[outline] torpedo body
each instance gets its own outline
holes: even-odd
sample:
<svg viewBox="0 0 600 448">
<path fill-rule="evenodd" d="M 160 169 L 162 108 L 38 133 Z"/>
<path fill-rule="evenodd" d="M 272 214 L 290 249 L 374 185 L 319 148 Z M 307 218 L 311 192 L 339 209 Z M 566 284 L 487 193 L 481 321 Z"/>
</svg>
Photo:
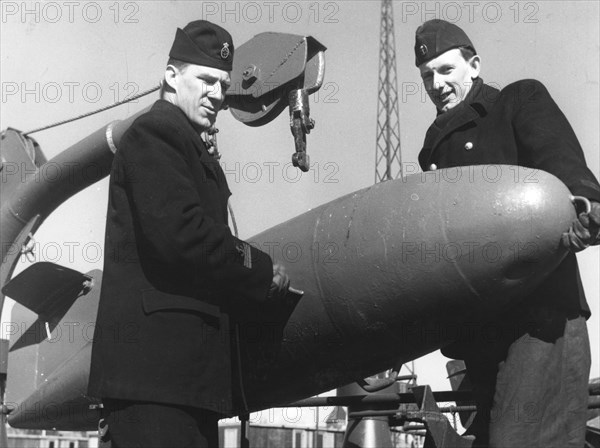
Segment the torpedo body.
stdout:
<svg viewBox="0 0 600 448">
<path fill-rule="evenodd" d="M 253 237 L 250 241 L 285 266 L 294 287 L 305 292 L 299 301 L 232 321 L 231 335 L 237 345 L 235 383 L 241 390 L 240 411 L 252 411 L 289 403 L 354 381 L 441 348 L 467 329 L 479 331 L 471 325 L 479 317 L 492 315 L 522 299 L 559 264 L 566 253 L 560 246 L 561 235 L 576 217 L 568 189 L 556 177 L 541 171 L 512 166 L 485 166 L 481 165 L 418 174 L 372 186 L 327 203 Z M 72 429 L 74 410 L 78 405 L 93 429 L 95 414 L 90 414 L 82 368 L 89 370 L 89 345 L 80 341 L 78 352 L 31 395 L 8 417 L 12 426 L 21 427 Z M 46 398 L 52 397 L 53 406 L 62 392 L 69 400 L 63 414 L 69 421 L 55 418 L 49 423 L 34 409 L 44 409 Z M 96 282 L 89 299 L 97 303 L 100 282 Z M 97 305 L 86 305 L 94 310 L 85 322 L 94 322 Z M 43 350 L 43 343 L 16 350 Z M 18 369 L 20 363 L 10 361 L 9 368 Z"/>
<path fill-rule="evenodd" d="M 251 409 L 269 407 L 282 399 L 294 400 L 336 387 L 387 369 L 399 361 L 406 362 L 442 347 L 483 316 L 490 316 L 520 300 L 560 263 L 566 252 L 560 246 L 560 238 L 576 217 L 568 189 L 555 177 L 542 171 L 513 166 L 481 165 L 428 172 L 378 184 L 335 200 L 255 236 L 251 241 L 285 266 L 294 285 L 305 293 L 285 322 L 280 334 L 269 334 L 263 326 L 262 339 L 249 329 L 244 374 L 247 402 Z M 271 352 L 266 352 L 262 346 L 272 341 Z"/>
</svg>

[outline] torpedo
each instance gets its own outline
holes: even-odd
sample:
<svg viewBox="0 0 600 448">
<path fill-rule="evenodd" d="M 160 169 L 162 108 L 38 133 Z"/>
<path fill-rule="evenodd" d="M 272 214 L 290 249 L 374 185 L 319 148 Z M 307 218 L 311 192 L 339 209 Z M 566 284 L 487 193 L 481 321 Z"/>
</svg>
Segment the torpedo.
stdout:
<svg viewBox="0 0 600 448">
<path fill-rule="evenodd" d="M 523 299 L 546 275 L 554 270 L 566 254 L 560 243 L 561 234 L 567 230 L 576 216 L 569 190 L 555 177 L 543 171 L 514 166 L 480 165 L 427 172 L 377 184 L 328 203 L 255 236 L 251 241 L 285 266 L 294 285 L 305 292 L 279 332 L 258 334 L 251 327 L 245 332 L 248 340 L 242 372 L 248 406 L 253 410 L 313 395 L 376 373 L 441 348 L 466 330 L 485 337 L 486 328 L 474 328 L 479 317 L 492 315 Z"/>
<path fill-rule="evenodd" d="M 232 324 L 231 335 L 237 344 L 235 382 L 240 391 L 240 412 L 254 411 L 288 403 L 338 387 L 424 355 L 446 345 L 464 331 L 486 332 L 473 325 L 479 317 L 492 315 L 520 301 L 560 263 L 567 251 L 560 246 L 561 234 L 567 230 L 576 215 L 569 189 L 555 177 L 542 171 L 513 166 L 485 165 L 438 170 L 389 181 L 346 195 L 254 236 L 248 240 L 285 267 L 295 287 L 304 293 L 279 307 L 251 314 Z M 74 414 L 84 415 L 93 430 L 96 416 L 88 410 L 94 399 L 85 396 L 90 344 L 82 349 L 67 361 L 11 413 L 8 420 L 13 427 L 73 427 Z M 40 414 L 50 397 L 57 408 L 50 423 Z M 95 280 L 87 307 L 96 311 L 100 282 Z M 63 405 L 56 403 L 61 391 L 75 391 Z"/>
</svg>

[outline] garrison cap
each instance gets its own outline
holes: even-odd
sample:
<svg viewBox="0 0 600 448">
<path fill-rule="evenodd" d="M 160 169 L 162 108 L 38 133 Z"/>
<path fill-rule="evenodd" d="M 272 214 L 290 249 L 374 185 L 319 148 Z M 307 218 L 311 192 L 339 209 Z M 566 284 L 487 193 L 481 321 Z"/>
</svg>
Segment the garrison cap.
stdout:
<svg viewBox="0 0 600 448">
<path fill-rule="evenodd" d="M 470 47 L 476 54 L 476 51 L 471 41 L 463 30 L 459 27 L 449 22 L 438 19 L 433 19 L 422 24 L 416 31 L 415 48 L 415 63 L 417 67 L 426 62 L 433 59 L 449 50 L 460 47 Z"/>
<path fill-rule="evenodd" d="M 182 29 L 178 28 L 176 32 L 176 36 L 169 54 L 169 57 L 193 64 L 206 66 L 226 71 L 232 71 L 234 48 L 232 37 L 226 30 L 219 26 L 210 22 L 203 20 L 198 20 L 189 23 Z"/>
</svg>

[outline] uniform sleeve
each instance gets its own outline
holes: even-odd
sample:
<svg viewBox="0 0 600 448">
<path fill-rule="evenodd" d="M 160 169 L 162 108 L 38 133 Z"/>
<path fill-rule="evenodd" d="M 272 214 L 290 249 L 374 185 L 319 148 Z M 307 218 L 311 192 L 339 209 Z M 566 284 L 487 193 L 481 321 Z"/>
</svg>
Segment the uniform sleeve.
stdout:
<svg viewBox="0 0 600 448">
<path fill-rule="evenodd" d="M 593 174 L 587 167 L 583 151 L 571 126 L 565 116 L 551 97 L 548 91 L 540 82 L 533 80 L 528 80 L 514 84 L 510 94 L 515 94 L 516 109 L 513 118 L 513 126 L 518 145 L 524 152 L 520 156 L 531 166 L 548 172 L 559 178 L 569 189 L 573 194 L 583 196 L 600 202 L 600 186 Z"/>
<path fill-rule="evenodd" d="M 272 261 L 268 255 L 235 238 L 227 225 L 215 221 L 202 206 L 211 198 L 201 198 L 188 162 L 185 148 L 194 147 L 185 130 L 167 120 L 158 121 L 150 118 L 135 123 L 122 142 L 121 157 L 127 167 L 125 185 L 134 224 L 136 240 L 142 263 L 157 283 L 180 282 L 182 290 L 193 290 L 194 294 L 205 296 L 215 292 L 222 298 L 224 292 L 231 296 L 258 301 L 264 301 L 272 279 Z"/>
</svg>

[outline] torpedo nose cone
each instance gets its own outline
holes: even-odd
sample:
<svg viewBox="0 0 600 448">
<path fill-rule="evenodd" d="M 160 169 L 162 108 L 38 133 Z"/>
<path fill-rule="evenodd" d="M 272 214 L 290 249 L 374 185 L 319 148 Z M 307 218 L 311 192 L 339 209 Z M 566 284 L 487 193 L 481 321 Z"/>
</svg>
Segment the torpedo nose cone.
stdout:
<svg viewBox="0 0 600 448">
<path fill-rule="evenodd" d="M 378 318 L 406 315 L 407 308 L 383 309 L 381 296 L 386 296 L 391 304 L 399 297 L 419 303 L 419 313 L 450 313 L 448 317 L 477 306 L 503 308 L 515 296 L 522 297 L 559 264 L 567 252 L 560 245 L 561 236 L 576 217 L 569 191 L 563 183 L 551 174 L 538 170 L 506 165 L 481 165 L 437 170 L 378 185 L 367 191 L 355 206 L 346 247 L 354 246 L 356 250 L 346 253 L 342 263 L 323 267 L 341 280 L 350 265 L 364 264 L 371 267 L 364 278 L 369 281 L 352 280 L 352 286 L 345 289 L 371 301 Z M 347 278 L 332 286 L 331 293 L 349 283 Z M 376 317 L 370 313 L 369 320 Z"/>
<path fill-rule="evenodd" d="M 485 305 L 504 306 L 498 292 L 514 290 L 516 294 L 523 295 L 537 284 L 560 263 L 567 251 L 560 245 L 562 232 L 567 231 L 576 216 L 567 187 L 553 175 L 542 171 L 515 166 L 484 165 L 461 168 L 459 172 L 469 180 L 461 186 L 440 182 L 440 189 L 444 189 L 445 200 L 440 203 L 440 231 L 444 235 L 442 244 L 446 246 L 446 254 L 458 253 L 462 256 L 456 259 L 455 267 L 467 285 L 482 301 L 493 300 L 498 302 Z"/>
</svg>

